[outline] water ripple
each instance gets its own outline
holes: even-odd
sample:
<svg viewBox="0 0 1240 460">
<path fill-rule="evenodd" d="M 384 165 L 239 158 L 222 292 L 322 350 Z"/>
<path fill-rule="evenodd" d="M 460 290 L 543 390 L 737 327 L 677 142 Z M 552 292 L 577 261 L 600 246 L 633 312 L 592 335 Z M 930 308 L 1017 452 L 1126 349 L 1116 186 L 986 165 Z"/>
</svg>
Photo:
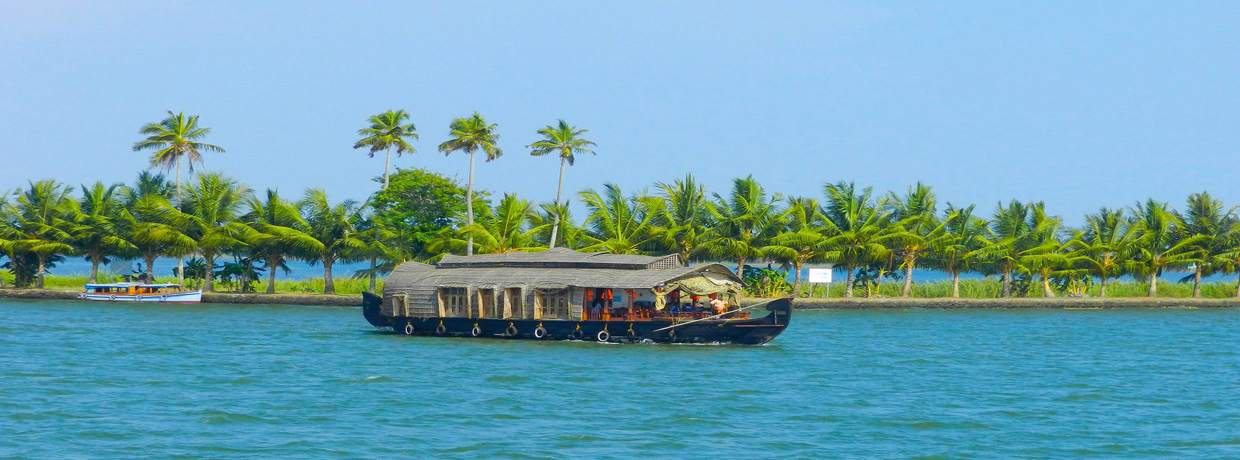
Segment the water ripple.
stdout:
<svg viewBox="0 0 1240 460">
<path fill-rule="evenodd" d="M 837 458 L 1240 458 L 1240 362 L 1240 310 L 975 311 L 901 310 L 798 313 L 792 328 L 769 346 L 600 346 L 594 343 L 414 338 L 373 333 L 355 309 L 216 305 L 151 307 L 118 304 L 0 301 L 0 433 L 0 457 L 62 457 L 67 444 L 81 457 L 242 458 L 423 457 L 572 458 L 684 457 Z M 47 317 L 77 318 L 73 323 L 47 324 Z"/>
</svg>

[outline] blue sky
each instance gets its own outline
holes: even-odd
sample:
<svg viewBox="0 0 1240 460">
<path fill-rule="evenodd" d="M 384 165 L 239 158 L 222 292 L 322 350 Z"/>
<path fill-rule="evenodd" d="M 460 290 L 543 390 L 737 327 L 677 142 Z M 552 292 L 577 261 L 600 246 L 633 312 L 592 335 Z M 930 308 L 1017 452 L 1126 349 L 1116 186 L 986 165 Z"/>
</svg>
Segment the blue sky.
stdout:
<svg viewBox="0 0 1240 460">
<path fill-rule="evenodd" d="M 287 197 L 321 186 L 335 199 L 365 199 L 384 164 L 351 147 L 368 116 L 396 107 L 408 110 L 421 135 L 417 153 L 394 160 L 399 167 L 424 167 L 464 180 L 467 158 L 436 153 L 451 120 L 477 110 L 499 126 L 504 157 L 477 166 L 477 187 L 539 201 L 553 200 L 558 162 L 527 154 L 536 130 L 561 118 L 588 130 L 599 156 L 582 158 L 567 172 L 567 191 L 615 182 L 628 192 L 693 173 L 722 194 L 734 177 L 752 174 L 772 192 L 821 197 L 823 183 L 843 180 L 899 192 L 918 180 L 934 186 L 942 202 L 976 203 L 987 215 L 1001 199 L 1041 200 L 1073 225 L 1101 206 L 1122 207 L 1150 197 L 1180 205 L 1189 193 L 1206 189 L 1229 205 L 1240 204 L 1237 182 L 1240 124 L 1240 2 L 612 2 L 591 5 L 584 2 L 35 2 L 0 0 L 0 181 L 0 190 L 23 186 L 30 179 L 53 178 L 76 185 L 96 180 L 130 182 L 148 163 L 147 155 L 130 151 L 140 125 L 161 119 L 168 109 L 199 115 L 225 153 L 207 156 L 206 169 L 224 171 L 259 190 L 278 187 Z"/>
</svg>

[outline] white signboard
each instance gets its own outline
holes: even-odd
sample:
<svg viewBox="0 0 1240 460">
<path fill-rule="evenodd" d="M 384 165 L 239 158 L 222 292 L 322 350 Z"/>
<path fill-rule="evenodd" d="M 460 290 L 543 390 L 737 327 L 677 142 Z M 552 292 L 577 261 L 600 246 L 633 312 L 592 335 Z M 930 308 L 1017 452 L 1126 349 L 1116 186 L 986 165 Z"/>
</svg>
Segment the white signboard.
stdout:
<svg viewBox="0 0 1240 460">
<path fill-rule="evenodd" d="M 832 283 L 832 274 L 833 270 L 830 268 L 810 268 L 808 272 L 808 281 L 811 283 Z"/>
</svg>

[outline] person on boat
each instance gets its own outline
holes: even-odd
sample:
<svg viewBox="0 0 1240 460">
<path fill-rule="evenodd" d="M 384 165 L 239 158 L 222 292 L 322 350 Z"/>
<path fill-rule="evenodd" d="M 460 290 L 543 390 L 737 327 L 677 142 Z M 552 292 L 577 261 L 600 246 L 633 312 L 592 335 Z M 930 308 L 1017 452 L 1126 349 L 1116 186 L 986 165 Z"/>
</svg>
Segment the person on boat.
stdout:
<svg viewBox="0 0 1240 460">
<path fill-rule="evenodd" d="M 602 317 L 602 312 L 604 307 L 602 298 L 600 298 L 595 300 L 591 307 L 590 315 L 592 319 L 598 319 Z"/>
<path fill-rule="evenodd" d="M 727 302 L 723 300 L 720 296 L 712 295 L 712 300 L 710 301 L 710 305 L 715 314 L 722 314 L 726 312 L 727 308 Z"/>
</svg>

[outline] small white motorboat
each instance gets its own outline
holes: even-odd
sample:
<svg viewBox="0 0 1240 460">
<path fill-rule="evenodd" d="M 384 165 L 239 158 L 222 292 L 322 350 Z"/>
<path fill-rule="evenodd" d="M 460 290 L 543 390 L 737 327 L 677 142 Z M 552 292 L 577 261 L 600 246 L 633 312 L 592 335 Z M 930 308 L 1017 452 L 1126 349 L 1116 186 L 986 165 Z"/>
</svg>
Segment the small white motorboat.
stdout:
<svg viewBox="0 0 1240 460">
<path fill-rule="evenodd" d="M 202 298 L 202 290 L 187 290 L 182 285 L 166 283 L 153 284 L 121 282 L 123 283 L 86 284 L 83 292 L 78 295 L 78 299 L 101 301 L 159 302 L 176 303 L 200 303 Z"/>
</svg>

